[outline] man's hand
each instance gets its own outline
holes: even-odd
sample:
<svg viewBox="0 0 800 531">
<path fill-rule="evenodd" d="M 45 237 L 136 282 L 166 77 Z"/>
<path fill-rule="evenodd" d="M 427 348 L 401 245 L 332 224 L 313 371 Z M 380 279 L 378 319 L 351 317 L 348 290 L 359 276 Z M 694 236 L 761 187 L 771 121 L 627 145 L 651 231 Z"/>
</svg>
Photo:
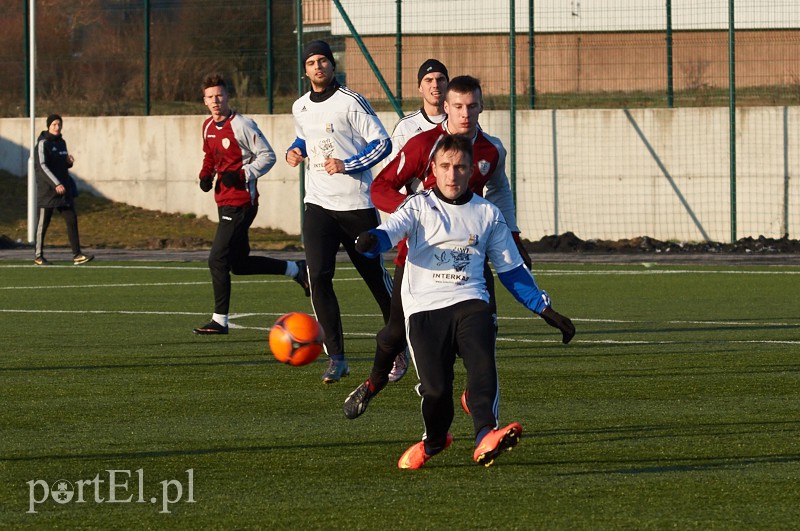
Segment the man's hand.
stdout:
<svg viewBox="0 0 800 531">
<path fill-rule="evenodd" d="M 548 307 L 540 314 L 547 324 L 558 329 L 562 332 L 562 341 L 564 344 L 568 344 L 574 336 L 576 332 L 576 329 L 570 319 L 558 313 L 550 307 Z"/>
<path fill-rule="evenodd" d="M 363 231 L 357 238 L 355 243 L 355 247 L 358 252 L 365 255 L 369 255 L 373 251 L 375 250 L 378 245 L 378 239 L 376 235 L 368 231 Z"/>
<path fill-rule="evenodd" d="M 64 185 L 60 184 L 55 187 L 55 190 L 58 195 L 65 195 L 66 191 L 66 189 Z"/>
<path fill-rule="evenodd" d="M 324 163 L 324 167 L 326 171 L 330 176 L 336 173 L 344 173 L 345 169 L 344 163 L 342 160 L 333 158 L 327 158 Z"/>
<path fill-rule="evenodd" d="M 513 232 L 512 236 L 516 244 L 518 250 L 522 258 L 524 263 L 530 271 L 532 269 L 532 260 L 524 246 L 521 240 L 519 232 Z"/>
<path fill-rule="evenodd" d="M 236 187 L 241 183 L 245 182 L 243 175 L 243 170 L 235 171 L 223 172 L 221 175 L 221 180 L 223 184 L 227 187 L 231 188 Z"/>
<path fill-rule="evenodd" d="M 286 160 L 288 164 L 292 167 L 297 167 L 304 159 L 302 152 L 299 148 L 296 147 L 286 152 Z"/>
<path fill-rule="evenodd" d="M 213 178 L 210 176 L 201 176 L 199 182 L 200 187 L 203 192 L 208 192 L 212 189 L 213 185 Z"/>
</svg>

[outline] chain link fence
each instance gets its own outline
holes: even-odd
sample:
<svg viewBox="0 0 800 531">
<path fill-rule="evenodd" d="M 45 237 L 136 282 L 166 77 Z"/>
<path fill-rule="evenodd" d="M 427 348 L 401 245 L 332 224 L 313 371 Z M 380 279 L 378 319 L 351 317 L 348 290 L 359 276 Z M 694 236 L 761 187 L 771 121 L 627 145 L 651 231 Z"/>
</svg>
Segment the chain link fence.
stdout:
<svg viewBox="0 0 800 531">
<path fill-rule="evenodd" d="M 286 113 L 303 87 L 298 67 L 298 46 L 317 37 L 331 42 L 340 79 L 369 98 L 377 110 L 408 112 L 419 105 L 415 69 L 432 56 L 446 63 L 452 75 L 469 74 L 482 79 L 487 111 L 480 121 L 486 131 L 502 139 L 509 151 L 508 170 L 516 194 L 521 225 L 528 238 L 571 231 L 583 238 L 622 238 L 647 234 L 661 239 L 726 241 L 743 236 L 796 237 L 800 229 L 798 106 L 800 98 L 800 5 L 796 0 L 568 0 L 487 2 L 475 0 L 450 0 L 436 4 L 415 0 L 242 0 L 226 4 L 211 1 L 43 0 L 36 3 L 36 111 L 85 116 L 203 114 L 198 82 L 209 71 L 223 71 L 235 82 L 235 107 L 248 114 Z M 28 114 L 27 1 L 4 3 L 5 30 L 0 37 L 0 62 L 3 67 L 4 117 L 20 117 Z"/>
</svg>

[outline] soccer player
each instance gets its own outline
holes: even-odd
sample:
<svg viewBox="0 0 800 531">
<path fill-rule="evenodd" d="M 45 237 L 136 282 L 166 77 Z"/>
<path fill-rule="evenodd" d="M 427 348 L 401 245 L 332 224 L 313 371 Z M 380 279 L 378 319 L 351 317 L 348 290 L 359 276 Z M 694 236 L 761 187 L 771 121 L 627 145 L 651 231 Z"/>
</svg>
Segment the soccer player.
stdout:
<svg viewBox="0 0 800 531">
<path fill-rule="evenodd" d="M 372 183 L 371 168 L 391 152 L 391 139 L 365 97 L 336 82 L 335 76 L 336 63 L 329 45 L 323 41 L 311 41 L 303 50 L 304 69 L 312 89 L 293 103 L 292 109 L 297 137 L 286 153 L 286 161 L 295 168 L 306 158 L 303 236 L 314 312 L 325 333 L 325 350 L 330 360 L 322 379 L 324 383 L 334 383 L 349 374 L 345 351 L 340 310 L 333 284 L 338 248 L 343 246 L 380 307 L 385 322 L 388 318 L 391 299 L 392 281 L 379 256 L 366 258 L 355 250 L 354 243 L 359 233 L 379 225 L 380 217 L 368 194 Z"/>
<path fill-rule="evenodd" d="M 444 111 L 444 103 L 445 93 L 449 79 L 448 71 L 444 64 L 435 59 L 428 59 L 420 65 L 417 73 L 418 83 L 418 89 L 422 97 L 422 105 L 420 109 L 400 119 L 396 125 L 392 134 L 392 153 L 386 160 L 387 164 L 393 159 L 411 137 L 422 132 L 430 130 L 443 122 L 447 116 Z M 388 382 L 396 382 L 404 376 L 408 367 L 408 356 L 407 349 L 403 346 L 401 350 L 396 356 L 388 376 Z"/>
<path fill-rule="evenodd" d="M 400 469 L 417 469 L 452 443 L 449 429 L 453 419 L 453 366 L 458 353 L 467 371 L 467 385 L 475 436 L 474 462 L 489 467 L 499 454 L 515 446 L 522 434 L 522 427 L 517 421 L 499 429 L 499 388 L 495 355 L 494 320 L 484 273 L 486 259 L 491 260 L 503 285 L 527 308 L 574 332 L 571 320 L 552 309 L 548 295 L 539 288 L 516 248 L 511 232 L 499 208 L 470 190 L 469 181 L 473 172 L 473 147 L 471 138 L 461 135 L 446 135 L 434 148 L 431 164 L 435 187 L 410 196 L 380 227 L 360 234 L 355 248 L 369 256 L 378 256 L 406 237 L 408 250 L 406 266 L 401 288 L 408 343 L 420 381 L 419 390 L 424 428 L 423 439 L 404 452 L 397 463 Z"/>
<path fill-rule="evenodd" d="M 225 79 L 218 73 L 205 78 L 202 84 L 204 102 L 211 114 L 202 127 L 204 157 L 198 183 L 204 193 L 213 189 L 219 215 L 219 222 L 209 255 L 208 264 L 212 279 L 215 305 L 211 321 L 200 327 L 193 329 L 193 333 L 201 335 L 228 334 L 228 319 L 231 291 L 231 273 L 238 275 L 268 274 L 289 276 L 302 286 L 308 297 L 308 280 L 304 261 L 289 261 L 250 255 L 249 229 L 258 211 L 257 179 L 269 171 L 276 162 L 276 156 L 270 145 L 254 121 L 232 110 L 229 105 L 229 91 Z"/>
<path fill-rule="evenodd" d="M 427 131 L 442 123 L 447 117 L 444 111 L 444 104 L 445 92 L 449 81 L 449 77 L 446 65 L 435 59 L 428 59 L 419 66 L 417 77 L 418 81 L 418 89 L 422 98 L 422 104 L 421 108 L 405 116 L 398 121 L 391 135 L 392 145 L 392 150 L 387 162 L 393 159 L 410 138 L 421 132 Z"/>
<path fill-rule="evenodd" d="M 444 108 L 449 118 L 434 128 L 412 137 L 397 156 L 378 175 L 372 187 L 372 197 L 377 207 L 386 212 L 393 212 L 407 196 L 401 190 L 413 191 L 422 187 L 430 188 L 435 182 L 430 173 L 431 153 L 439 141 L 450 134 L 463 134 L 472 139 L 474 152 L 473 170 L 469 182 L 470 190 L 482 196 L 485 188 L 487 198 L 500 208 L 513 235 L 516 247 L 530 269 L 530 258 L 521 243 L 517 226 L 512 193 L 505 172 L 505 150 L 499 140 L 486 134 L 478 126 L 478 118 L 483 108 L 480 80 L 469 76 L 459 76 L 451 79 L 446 92 Z M 392 309 L 388 324 L 377 334 L 375 358 L 369 378 L 348 396 L 343 407 L 345 415 L 353 420 L 365 411 L 370 399 L 383 389 L 389 381 L 388 377 L 396 363 L 397 352 L 403 352 L 405 345 L 404 318 L 399 289 L 402 282 L 406 250 L 405 243 L 401 241 L 395 261 L 394 291 L 392 299 Z M 490 304 L 495 314 L 492 273 L 487 264 L 485 270 L 487 288 L 491 295 Z M 566 344 L 572 337 L 565 334 L 562 339 Z"/>
</svg>

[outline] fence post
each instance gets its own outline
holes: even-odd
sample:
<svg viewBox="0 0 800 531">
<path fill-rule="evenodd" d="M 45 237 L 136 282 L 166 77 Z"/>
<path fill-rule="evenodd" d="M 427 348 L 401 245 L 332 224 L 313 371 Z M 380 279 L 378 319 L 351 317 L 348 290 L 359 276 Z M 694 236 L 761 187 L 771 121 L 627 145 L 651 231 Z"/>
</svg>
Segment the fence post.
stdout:
<svg viewBox="0 0 800 531">
<path fill-rule="evenodd" d="M 735 73 L 735 37 L 734 8 L 735 0 L 729 0 L 729 37 L 728 41 L 729 55 L 729 138 L 730 153 L 729 155 L 730 177 L 730 202 L 731 244 L 737 241 L 737 217 L 736 194 L 737 169 L 736 164 L 736 96 Z"/>
<path fill-rule="evenodd" d="M 273 36 L 272 11 L 272 0 L 266 0 L 266 44 L 267 48 L 266 67 L 266 78 L 267 114 L 272 114 L 274 110 L 273 79 L 274 59 Z"/>
<path fill-rule="evenodd" d="M 305 70 L 304 61 L 302 56 L 303 44 L 303 21 L 302 0 L 295 0 L 296 12 L 296 54 L 298 67 L 297 76 L 297 89 L 298 97 L 301 97 L 304 93 L 303 75 Z M 301 239 L 303 232 L 304 219 L 305 173 L 305 162 L 301 162 L 298 166 L 300 193 L 300 215 Z"/>
<path fill-rule="evenodd" d="M 144 116 L 150 116 L 150 0 L 145 0 L 144 5 Z"/>
<path fill-rule="evenodd" d="M 396 0 L 396 97 L 402 107 L 403 98 L 402 91 L 402 21 L 402 0 Z"/>
<path fill-rule="evenodd" d="M 31 0 L 27 0 L 24 2 L 23 27 L 24 34 L 23 38 L 24 42 L 25 64 L 25 82 L 26 104 L 26 114 L 30 116 L 31 107 L 30 88 L 31 70 L 32 66 L 30 58 L 30 38 L 29 33 L 30 29 L 29 20 L 29 5 Z"/>
<path fill-rule="evenodd" d="M 400 119 L 404 116 L 402 109 L 396 98 L 389 88 L 383 76 L 366 47 L 362 38 L 355 28 L 340 1 L 341 0 L 332 0 L 347 27 L 361 51 L 368 64 L 375 75 L 380 85 Z"/>
<path fill-rule="evenodd" d="M 667 104 L 669 108 L 673 108 L 674 104 L 674 92 L 673 69 L 673 42 L 672 19 L 672 4 L 671 0 L 666 0 L 666 39 L 667 83 Z"/>
<path fill-rule="evenodd" d="M 784 177 L 784 224 L 783 237 L 789 239 L 789 193 L 790 175 L 789 164 L 789 135 L 788 112 L 788 106 L 783 106 L 783 125 Z"/>
<path fill-rule="evenodd" d="M 528 5 L 528 44 L 529 66 L 529 108 L 534 110 L 535 106 L 535 44 L 534 21 L 534 0 L 529 0 Z"/>
<path fill-rule="evenodd" d="M 517 199 L 516 188 L 516 61 L 515 0 L 509 0 L 510 12 L 509 46 L 510 64 L 510 142 L 509 151 L 511 162 L 509 170 L 509 177 L 515 208 Z"/>
</svg>

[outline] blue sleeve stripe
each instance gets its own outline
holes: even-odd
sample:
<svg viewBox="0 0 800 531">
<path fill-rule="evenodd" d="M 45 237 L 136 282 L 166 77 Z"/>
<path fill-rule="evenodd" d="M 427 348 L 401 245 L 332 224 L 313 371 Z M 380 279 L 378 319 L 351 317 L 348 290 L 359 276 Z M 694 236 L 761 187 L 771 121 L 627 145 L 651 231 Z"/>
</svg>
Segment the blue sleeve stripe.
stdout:
<svg viewBox="0 0 800 531">
<path fill-rule="evenodd" d="M 391 142 L 388 138 L 372 140 L 362 152 L 344 161 L 345 169 L 345 173 L 350 174 L 362 172 L 367 170 L 385 158 L 391 152 Z"/>
</svg>

